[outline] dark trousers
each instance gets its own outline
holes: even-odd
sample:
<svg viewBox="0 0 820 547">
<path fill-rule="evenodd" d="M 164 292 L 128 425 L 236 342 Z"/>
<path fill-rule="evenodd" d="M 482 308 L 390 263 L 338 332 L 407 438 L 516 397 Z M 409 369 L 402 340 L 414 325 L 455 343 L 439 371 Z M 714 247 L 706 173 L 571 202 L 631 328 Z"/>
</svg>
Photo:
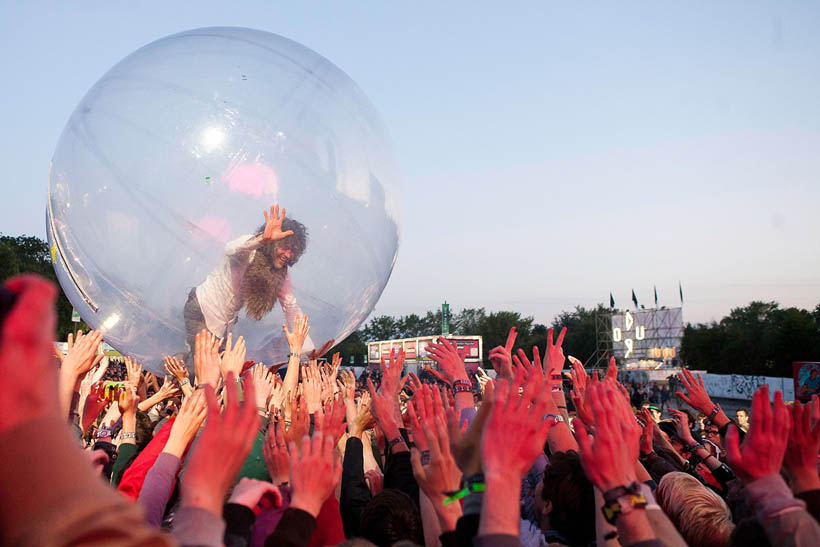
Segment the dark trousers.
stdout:
<svg viewBox="0 0 820 547">
<path fill-rule="evenodd" d="M 196 289 L 194 288 L 190 292 L 183 311 L 186 333 L 186 339 L 189 351 L 190 364 L 193 364 L 193 357 L 195 346 L 195 336 L 203 329 L 207 329 L 206 322 L 196 295 Z"/>
</svg>

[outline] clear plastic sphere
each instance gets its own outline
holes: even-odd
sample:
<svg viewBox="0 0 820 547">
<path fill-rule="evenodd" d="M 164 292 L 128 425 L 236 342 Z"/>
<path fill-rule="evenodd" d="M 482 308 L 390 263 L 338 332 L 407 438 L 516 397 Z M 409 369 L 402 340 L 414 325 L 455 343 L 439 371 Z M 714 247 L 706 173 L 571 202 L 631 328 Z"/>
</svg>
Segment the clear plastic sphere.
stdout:
<svg viewBox="0 0 820 547">
<path fill-rule="evenodd" d="M 205 28 L 180 33 L 153 42 L 122 60 L 96 83 L 77 106 L 63 132 L 52 161 L 47 210 L 48 235 L 57 276 L 70 301 L 88 324 L 103 331 L 106 342 L 158 372 L 164 355 L 188 354 L 193 330 L 206 326 L 219 337 L 229 332 L 245 336 L 248 359 L 269 363 L 285 361 L 288 351 L 281 324 L 302 312 L 309 317 L 311 330 L 306 350 L 332 339 L 341 340 L 357 328 L 372 311 L 391 274 L 399 243 L 399 201 L 396 173 L 386 133 L 370 101 L 344 72 L 314 51 L 278 35 L 242 28 Z M 299 224 L 306 228 L 306 245 L 302 231 L 273 243 L 262 234 L 266 212 L 275 203 L 288 210 L 282 231 Z"/>
</svg>

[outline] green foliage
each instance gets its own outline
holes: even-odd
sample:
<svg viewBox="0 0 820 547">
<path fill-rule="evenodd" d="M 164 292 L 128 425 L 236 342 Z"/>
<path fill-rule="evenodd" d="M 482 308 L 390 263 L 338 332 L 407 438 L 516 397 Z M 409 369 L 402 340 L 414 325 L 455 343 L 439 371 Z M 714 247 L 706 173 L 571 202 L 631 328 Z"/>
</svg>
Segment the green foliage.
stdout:
<svg viewBox="0 0 820 547">
<path fill-rule="evenodd" d="M 0 236 L 0 281 L 4 281 L 9 278 L 24 273 L 32 273 L 37 274 L 50 280 L 58 286 L 56 275 L 52 266 L 47 242 L 32 236 Z M 73 332 L 77 325 L 71 322 L 72 306 L 61 290 L 57 302 L 57 338 L 63 341 L 69 332 Z"/>
<path fill-rule="evenodd" d="M 704 369 L 716 373 L 726 373 L 774 376 L 792 376 L 792 361 L 815 360 L 820 359 L 820 306 L 812 311 L 794 308 L 781 309 L 777 303 L 753 301 L 747 306 L 731 310 L 730 314 L 718 323 L 687 325 L 684 332 L 682 355 L 687 367 Z"/>
<path fill-rule="evenodd" d="M 367 352 L 367 346 L 361 337 L 361 330 L 354 332 L 342 341 L 334 346 L 328 353 L 326 357 L 332 356 L 335 352 L 339 352 L 342 359 L 342 365 L 346 367 L 351 365 L 351 355 L 353 358 L 353 364 L 356 366 L 363 366 L 366 364 Z"/>
</svg>

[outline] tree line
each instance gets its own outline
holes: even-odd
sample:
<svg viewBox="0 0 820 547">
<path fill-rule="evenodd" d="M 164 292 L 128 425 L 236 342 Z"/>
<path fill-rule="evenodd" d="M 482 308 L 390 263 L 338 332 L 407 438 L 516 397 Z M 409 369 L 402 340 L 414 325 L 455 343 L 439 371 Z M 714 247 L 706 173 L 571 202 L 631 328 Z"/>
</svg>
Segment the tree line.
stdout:
<svg viewBox="0 0 820 547">
<path fill-rule="evenodd" d="M 812 311 L 793 307 L 781 308 L 778 303 L 753 301 L 749 305 L 733 309 L 727 316 L 716 322 L 685 325 L 680 359 L 687 368 L 707 370 L 714 373 L 777 376 L 792 376 L 792 361 L 813 360 L 820 361 L 820 303 Z M 450 332 L 454 335 L 479 335 L 483 337 L 483 359 L 487 362 L 489 352 L 493 347 L 504 344 L 510 327 L 515 326 L 518 333 L 516 347 L 526 348 L 528 354 L 533 345 L 545 348 L 549 326 L 557 331 L 566 326 L 568 330 L 563 346 L 566 354 L 575 356 L 583 362 L 589 362 L 596 351 L 596 314 L 610 311 L 603 303 L 591 308 L 576 306 L 573 310 L 560 312 L 549 325 L 536 323 L 533 317 L 507 310 L 489 312 L 484 308 L 466 308 L 450 316 Z M 376 316 L 330 351 L 340 351 L 345 363 L 363 364 L 367 353 L 367 342 L 371 341 L 435 335 L 441 332 L 441 309 L 421 315 L 413 314 L 397 317 L 386 315 Z M 35 272 L 57 283 L 47 243 L 39 238 L 28 236 L 0 236 L 0 281 L 24 272 Z M 58 301 L 58 336 L 62 339 L 78 325 L 71 322 L 72 305 L 61 291 Z"/>
</svg>

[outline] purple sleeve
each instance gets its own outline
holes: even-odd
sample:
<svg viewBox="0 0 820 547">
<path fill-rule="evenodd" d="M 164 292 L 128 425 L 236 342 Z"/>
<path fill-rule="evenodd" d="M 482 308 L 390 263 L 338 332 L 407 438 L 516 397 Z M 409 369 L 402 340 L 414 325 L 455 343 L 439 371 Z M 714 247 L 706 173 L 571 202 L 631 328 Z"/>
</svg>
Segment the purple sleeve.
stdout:
<svg viewBox="0 0 820 547">
<path fill-rule="evenodd" d="M 180 464 L 179 457 L 164 452 L 159 454 L 154 464 L 147 473 L 137 501 L 144 508 L 146 515 L 146 522 L 150 525 L 158 527 L 162 524 L 166 506 L 173 490 Z"/>
<path fill-rule="evenodd" d="M 468 407 L 461 410 L 459 422 L 460 426 L 463 426 L 465 422 L 469 426 L 474 419 L 477 413 L 475 407 Z"/>
</svg>

